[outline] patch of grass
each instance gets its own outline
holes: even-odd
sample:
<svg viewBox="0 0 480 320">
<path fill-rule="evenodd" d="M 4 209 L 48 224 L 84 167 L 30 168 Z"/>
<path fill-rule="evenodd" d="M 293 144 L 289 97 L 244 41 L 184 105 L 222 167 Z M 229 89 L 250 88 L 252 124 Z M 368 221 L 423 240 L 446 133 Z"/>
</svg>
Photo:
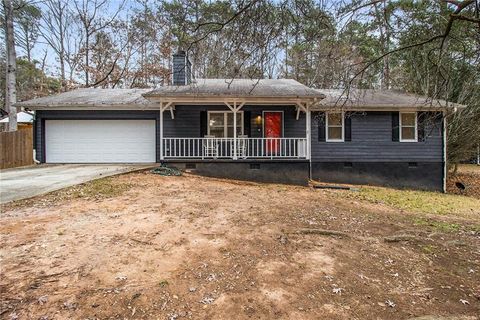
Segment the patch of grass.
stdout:
<svg viewBox="0 0 480 320">
<path fill-rule="evenodd" d="M 64 190 L 68 193 L 74 198 L 92 197 L 109 198 L 121 195 L 131 187 L 129 184 L 125 183 L 118 182 L 118 180 L 113 177 L 106 177 L 108 178 L 99 179 L 86 183 L 76 187 L 73 187 L 69 190 Z"/>
<path fill-rule="evenodd" d="M 169 284 L 167 280 L 160 280 L 159 282 L 159 286 L 163 288 L 164 287 L 168 286 Z"/>
<path fill-rule="evenodd" d="M 461 227 L 462 226 L 456 223 L 452 223 L 441 221 L 430 220 L 423 218 L 415 218 L 414 220 L 414 224 L 420 226 L 429 226 L 438 231 L 445 232 L 454 232 L 459 231 Z"/>
<path fill-rule="evenodd" d="M 434 253 L 437 248 L 436 246 L 432 245 L 426 245 L 422 247 L 422 251 L 425 253 L 430 254 Z"/>
<path fill-rule="evenodd" d="M 113 176 L 90 181 L 82 184 L 69 187 L 31 198 L 11 202 L 1 205 L 0 208 L 1 212 L 23 207 L 36 206 L 50 206 L 62 202 L 74 199 L 83 198 L 92 198 L 99 199 L 115 197 L 121 195 L 132 187 L 131 183 L 122 182 L 117 179 L 117 177 Z"/>
<path fill-rule="evenodd" d="M 469 173 L 480 174 L 480 166 L 479 166 L 475 164 L 460 164 L 458 167 L 458 173 Z"/>
<path fill-rule="evenodd" d="M 408 211 L 415 212 L 444 215 L 451 214 L 465 214 L 478 213 L 480 210 L 480 200 L 473 198 L 464 196 L 424 191 L 404 190 L 376 187 L 363 187 L 357 192 L 348 193 L 348 196 L 361 200 L 364 200 L 375 203 L 382 203 L 392 207 Z"/>
</svg>

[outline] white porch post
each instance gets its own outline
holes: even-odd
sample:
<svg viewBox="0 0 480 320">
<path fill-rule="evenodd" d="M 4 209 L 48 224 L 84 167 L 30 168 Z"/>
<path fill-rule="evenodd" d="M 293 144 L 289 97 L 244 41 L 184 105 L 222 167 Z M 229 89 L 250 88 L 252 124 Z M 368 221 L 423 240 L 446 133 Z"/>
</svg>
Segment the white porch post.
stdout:
<svg viewBox="0 0 480 320">
<path fill-rule="evenodd" d="M 307 157 L 306 157 L 309 161 L 311 158 L 311 111 L 308 105 L 306 107 L 306 139 L 307 139 L 306 143 L 307 147 L 306 154 Z"/>
<path fill-rule="evenodd" d="M 160 152 L 160 160 L 162 161 L 164 160 L 163 141 L 163 102 L 160 102 L 160 106 L 159 125 L 159 134 Z"/>
<path fill-rule="evenodd" d="M 173 120 L 173 111 L 172 102 L 164 103 L 162 100 L 160 103 L 159 125 L 159 129 L 160 157 L 160 161 L 164 160 L 164 154 L 163 133 L 163 125 L 164 127 L 163 119 L 163 115 L 164 111 L 168 109 L 170 106 L 171 110 L 172 118 Z"/>
<path fill-rule="evenodd" d="M 311 103 L 306 103 L 304 104 L 299 101 L 298 103 L 297 101 L 297 121 L 299 118 L 300 111 L 304 111 L 306 116 L 305 118 L 306 120 L 306 143 L 305 158 L 308 160 L 312 159 L 311 158 L 311 112 L 310 107 Z"/>
<path fill-rule="evenodd" d="M 233 119 L 234 123 L 233 128 L 234 129 L 233 138 L 234 145 L 233 146 L 233 160 L 237 160 L 238 159 L 237 152 L 237 126 L 236 122 L 237 116 L 238 111 L 244 106 L 245 102 L 246 101 L 241 102 L 237 107 L 237 102 L 235 99 L 233 102 L 233 106 L 231 105 L 226 101 L 224 102 L 227 107 L 233 112 Z"/>
<path fill-rule="evenodd" d="M 233 106 L 233 120 L 234 124 L 233 128 L 234 132 L 233 131 L 234 139 L 234 144 L 233 151 L 234 153 L 233 160 L 237 160 L 237 126 L 236 122 L 237 116 L 237 110 L 236 101 L 234 101 Z"/>
</svg>

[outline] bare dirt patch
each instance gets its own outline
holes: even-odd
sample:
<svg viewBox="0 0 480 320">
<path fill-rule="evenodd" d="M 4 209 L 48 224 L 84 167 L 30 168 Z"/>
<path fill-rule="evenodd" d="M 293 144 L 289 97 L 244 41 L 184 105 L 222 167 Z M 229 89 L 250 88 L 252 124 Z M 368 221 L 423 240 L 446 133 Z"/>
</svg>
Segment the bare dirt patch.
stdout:
<svg viewBox="0 0 480 320">
<path fill-rule="evenodd" d="M 476 215 L 461 218 L 419 214 L 395 209 L 384 204 L 344 196 L 346 191 L 333 192 L 293 186 L 256 184 L 212 179 L 193 176 L 165 177 L 144 173 L 134 173 L 111 178 L 94 193 L 86 192 L 92 188 L 88 183 L 74 191 L 67 189 L 39 198 L 3 206 L 0 226 L 1 300 L 0 318 L 11 319 L 161 319 L 406 319 L 422 316 L 465 316 L 475 320 L 480 312 L 480 237 Z M 308 228 L 322 232 L 305 232 Z"/>
</svg>

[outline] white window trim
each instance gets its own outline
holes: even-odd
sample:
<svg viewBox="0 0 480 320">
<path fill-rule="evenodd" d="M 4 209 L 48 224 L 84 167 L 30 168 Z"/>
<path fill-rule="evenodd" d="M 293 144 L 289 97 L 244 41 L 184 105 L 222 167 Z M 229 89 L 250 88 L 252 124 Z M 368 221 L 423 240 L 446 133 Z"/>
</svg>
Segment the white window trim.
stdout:
<svg viewBox="0 0 480 320">
<path fill-rule="evenodd" d="M 227 122 L 228 116 L 227 114 L 233 114 L 233 112 L 231 111 L 223 111 L 217 110 L 219 111 L 208 111 L 207 114 L 207 134 L 210 135 L 210 115 L 213 113 L 223 113 L 224 115 L 224 138 L 234 138 L 232 137 L 234 136 L 230 137 L 227 136 L 228 132 L 228 126 Z M 241 133 L 239 134 L 243 135 L 244 131 L 244 116 L 243 111 L 238 111 L 237 113 L 237 117 L 240 116 L 241 120 Z"/>
<path fill-rule="evenodd" d="M 326 134 L 325 132 L 326 142 L 344 142 L 345 136 L 345 120 L 344 111 L 341 112 L 326 112 L 325 114 L 325 118 L 326 122 L 325 124 L 325 128 Z M 342 120 L 341 129 L 342 138 L 340 139 L 330 139 L 329 136 L 329 123 L 328 125 L 329 114 L 335 114 L 337 113 L 341 113 Z M 339 127 L 337 126 L 332 126 L 335 127 Z"/>
<path fill-rule="evenodd" d="M 410 112 L 400 112 L 399 117 L 399 141 L 402 142 L 418 142 L 418 117 L 417 112 L 412 112 L 414 111 Z M 402 120 L 402 115 L 405 114 L 414 114 L 415 124 L 414 128 L 414 132 L 415 138 L 413 139 L 403 139 L 402 134 L 402 127 L 403 129 Z M 413 127 L 409 125 L 407 126 L 404 127 Z"/>
</svg>

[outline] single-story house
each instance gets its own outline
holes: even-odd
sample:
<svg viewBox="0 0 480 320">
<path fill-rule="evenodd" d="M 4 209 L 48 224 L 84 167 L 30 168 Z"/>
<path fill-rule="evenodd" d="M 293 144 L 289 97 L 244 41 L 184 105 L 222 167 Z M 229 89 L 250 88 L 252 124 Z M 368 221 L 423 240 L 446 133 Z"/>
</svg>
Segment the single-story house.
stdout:
<svg viewBox="0 0 480 320">
<path fill-rule="evenodd" d="M 443 101 L 433 101 L 401 93 L 355 90 L 346 95 L 342 90 L 317 90 L 290 79 L 192 79 L 188 57 L 181 51 L 173 58 L 173 84 L 155 89 L 82 89 L 17 103 L 18 107 L 36 111 L 34 126 L 37 161 L 44 163 L 113 163 L 152 162 L 165 163 L 192 170 L 205 175 L 259 181 L 304 184 L 310 179 L 339 183 L 362 183 L 434 190 L 445 190 L 445 124 L 442 116 L 450 105 Z"/>
</svg>

